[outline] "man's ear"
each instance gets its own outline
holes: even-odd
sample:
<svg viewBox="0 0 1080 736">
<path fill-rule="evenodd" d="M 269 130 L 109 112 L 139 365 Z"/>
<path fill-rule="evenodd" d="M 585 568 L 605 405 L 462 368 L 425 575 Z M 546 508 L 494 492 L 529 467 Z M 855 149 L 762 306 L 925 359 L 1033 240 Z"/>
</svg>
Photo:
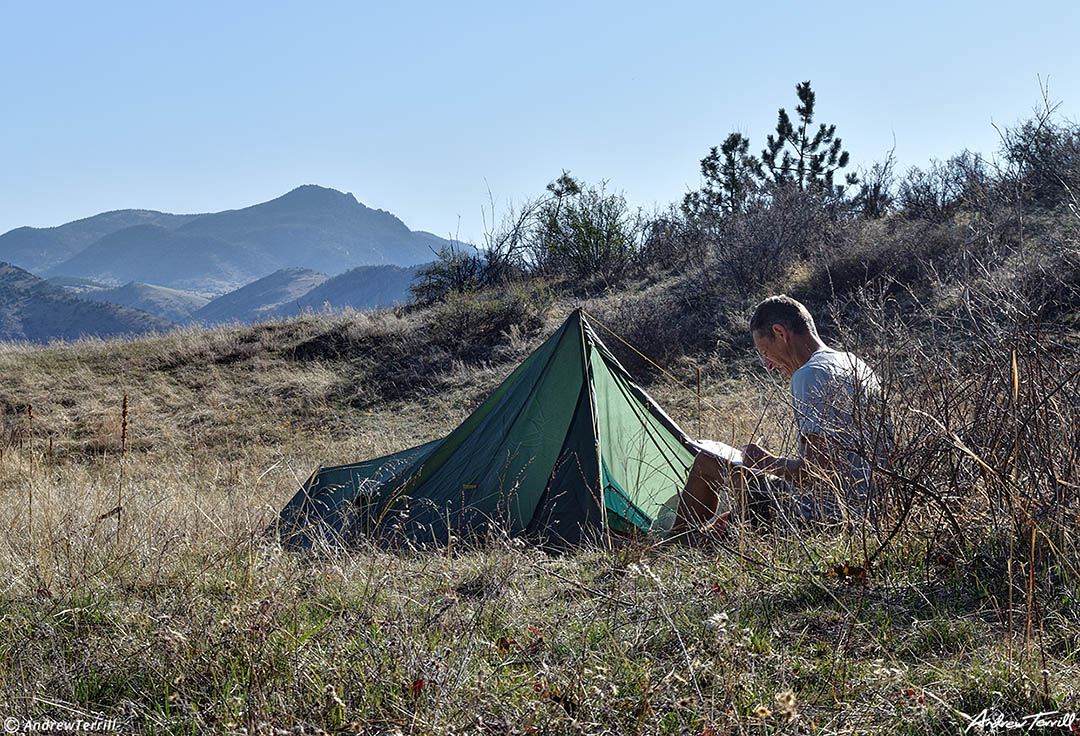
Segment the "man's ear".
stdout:
<svg viewBox="0 0 1080 736">
<path fill-rule="evenodd" d="M 788 331 L 784 325 L 774 323 L 772 326 L 773 339 L 779 339 L 787 345 L 789 335 Z"/>
</svg>

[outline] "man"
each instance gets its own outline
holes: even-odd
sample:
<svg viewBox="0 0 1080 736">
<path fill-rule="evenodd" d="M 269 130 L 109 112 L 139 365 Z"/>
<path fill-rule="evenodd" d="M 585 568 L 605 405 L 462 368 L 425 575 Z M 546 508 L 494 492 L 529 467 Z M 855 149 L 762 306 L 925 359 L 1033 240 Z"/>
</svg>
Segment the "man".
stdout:
<svg viewBox="0 0 1080 736">
<path fill-rule="evenodd" d="M 759 472 L 748 474 L 747 514 L 768 520 L 779 515 L 790 521 L 802 522 L 835 520 L 864 505 L 872 487 L 872 466 L 884 462 L 884 452 L 892 438 L 877 401 L 881 387 L 872 370 L 857 356 L 828 348 L 818 335 L 812 316 L 804 305 L 786 295 L 768 297 L 757 306 L 750 321 L 751 337 L 767 369 L 779 369 L 791 382 L 791 394 L 798 436 L 797 457 L 778 457 L 754 442 L 742 448 L 742 465 Z M 684 533 L 691 527 L 711 523 L 714 530 L 722 529 L 730 519 L 731 510 L 716 516 L 719 500 L 718 490 L 730 484 L 731 462 L 704 451 L 698 453 L 681 496 L 672 535 Z"/>
</svg>

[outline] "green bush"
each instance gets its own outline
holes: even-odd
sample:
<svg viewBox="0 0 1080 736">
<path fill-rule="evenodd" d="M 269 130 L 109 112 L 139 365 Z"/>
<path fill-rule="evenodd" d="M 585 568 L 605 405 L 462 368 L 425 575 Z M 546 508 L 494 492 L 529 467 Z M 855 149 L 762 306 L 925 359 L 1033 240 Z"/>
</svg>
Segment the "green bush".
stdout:
<svg viewBox="0 0 1080 736">
<path fill-rule="evenodd" d="M 608 194 L 605 181 L 597 186 L 585 186 L 565 173 L 547 188 L 554 195 L 540 207 L 537 213 L 532 250 L 533 262 L 540 272 L 569 276 L 580 281 L 614 283 L 628 275 L 635 264 L 640 249 L 644 223 L 640 212 L 633 212 L 621 194 Z"/>
<path fill-rule="evenodd" d="M 1004 178 L 1027 200 L 1050 208 L 1063 204 L 1074 203 L 1080 187 L 1080 124 L 1055 120 L 1052 108 L 1043 114 L 1005 131 L 1002 152 L 1009 166 Z"/>
<path fill-rule="evenodd" d="M 460 248 L 444 247 L 439 251 L 437 260 L 418 269 L 416 279 L 410 289 L 415 300 L 421 304 L 430 304 L 445 298 L 450 292 L 475 290 L 485 284 L 485 260 L 483 255 Z"/>
</svg>

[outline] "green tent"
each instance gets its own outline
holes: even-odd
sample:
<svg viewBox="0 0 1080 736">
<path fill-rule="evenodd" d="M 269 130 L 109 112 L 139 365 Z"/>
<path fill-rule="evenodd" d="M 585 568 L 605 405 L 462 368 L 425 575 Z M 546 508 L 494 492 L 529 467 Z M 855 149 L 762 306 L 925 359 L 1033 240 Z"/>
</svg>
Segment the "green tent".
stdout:
<svg viewBox="0 0 1080 736">
<path fill-rule="evenodd" d="M 512 535 L 528 535 L 539 542 L 558 545 L 574 544 L 607 528 L 620 532 L 647 531 L 670 519 L 698 448 L 646 393 L 638 387 L 594 333 L 580 310 L 574 311 L 558 331 L 529 356 L 460 426 L 441 439 L 385 457 L 346 465 L 319 468 L 283 509 L 275 529 L 284 544 L 301 547 L 343 543 L 362 535 L 389 541 L 444 544 L 452 536 L 461 539 L 483 534 L 496 524 Z"/>
</svg>

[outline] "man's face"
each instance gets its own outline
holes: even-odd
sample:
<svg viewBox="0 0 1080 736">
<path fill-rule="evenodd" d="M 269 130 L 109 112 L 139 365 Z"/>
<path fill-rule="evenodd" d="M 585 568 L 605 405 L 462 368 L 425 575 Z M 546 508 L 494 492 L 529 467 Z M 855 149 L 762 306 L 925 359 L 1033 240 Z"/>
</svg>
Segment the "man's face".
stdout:
<svg viewBox="0 0 1080 736">
<path fill-rule="evenodd" d="M 790 333 L 781 325 L 773 325 L 769 331 L 752 331 L 752 338 L 767 370 L 777 369 L 790 380 L 798 366 L 793 362 L 793 352 L 790 342 Z"/>
</svg>

